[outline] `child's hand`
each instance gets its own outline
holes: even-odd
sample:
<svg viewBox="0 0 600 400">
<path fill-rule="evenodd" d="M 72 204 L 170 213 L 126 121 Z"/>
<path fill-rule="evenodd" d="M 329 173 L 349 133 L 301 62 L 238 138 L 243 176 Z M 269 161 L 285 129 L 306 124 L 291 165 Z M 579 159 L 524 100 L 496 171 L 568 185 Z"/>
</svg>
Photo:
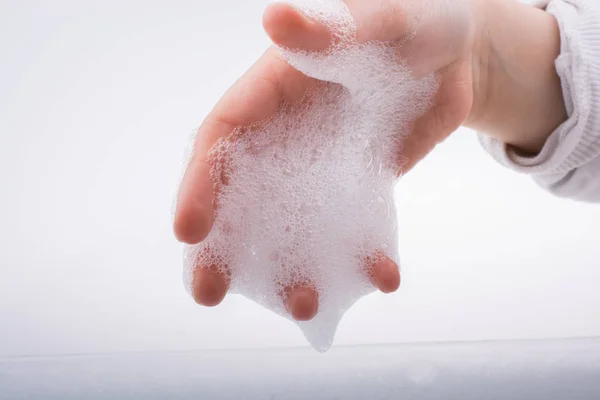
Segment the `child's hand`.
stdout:
<svg viewBox="0 0 600 400">
<path fill-rule="evenodd" d="M 372 1 L 346 0 L 358 26 L 357 37 L 358 42 L 377 41 L 399 43 L 413 33 L 409 23 L 416 18 L 420 19 L 417 34 L 402 46 L 398 46 L 398 58 L 406 61 L 415 75 L 422 76 L 435 72 L 440 80 L 434 107 L 414 123 L 413 133 L 404 140 L 402 153 L 398 155 L 398 164 L 403 166 L 404 173 L 410 169 L 438 143 L 459 127 L 468 116 L 473 104 L 472 65 L 472 52 L 475 34 L 474 11 L 468 2 L 439 0 L 429 1 L 425 7 L 422 1 Z M 182 181 L 175 218 L 174 231 L 180 241 L 193 245 L 207 237 L 213 222 L 213 186 L 209 175 L 208 152 L 218 139 L 228 136 L 235 127 L 249 125 L 266 119 L 275 113 L 282 101 L 293 103 L 299 101 L 307 90 L 318 82 L 291 68 L 280 56 L 275 48 L 271 48 L 225 95 L 204 122 L 198 133 L 194 156 Z M 329 46 L 331 38 L 327 29 L 308 19 L 294 8 L 284 4 L 274 4 L 267 9 L 264 16 L 264 28 L 276 44 L 286 47 L 314 51 L 323 50 Z M 198 303 L 207 306 L 214 306 L 220 303 L 228 290 L 228 277 L 208 268 L 197 268 L 194 275 L 193 296 Z M 294 288 L 285 294 L 283 299 L 290 313 L 298 320 L 309 320 L 316 314 L 318 307 L 318 295 L 310 286 Z M 397 290 L 401 281 L 397 265 L 387 257 L 374 255 L 366 266 L 376 287 L 387 293 Z"/>
</svg>

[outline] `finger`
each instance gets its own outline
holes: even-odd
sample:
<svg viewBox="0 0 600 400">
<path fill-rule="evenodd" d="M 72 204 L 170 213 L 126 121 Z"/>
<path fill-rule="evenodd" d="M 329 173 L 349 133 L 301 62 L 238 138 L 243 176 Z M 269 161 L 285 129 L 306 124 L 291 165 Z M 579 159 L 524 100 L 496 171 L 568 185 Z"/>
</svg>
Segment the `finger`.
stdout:
<svg viewBox="0 0 600 400">
<path fill-rule="evenodd" d="M 293 287 L 285 287 L 284 304 L 286 309 L 296 321 L 308 321 L 314 318 L 318 311 L 318 294 L 316 290 L 312 285 L 306 284 L 302 285 L 296 285 Z"/>
<path fill-rule="evenodd" d="M 180 186 L 174 220 L 174 232 L 177 239 L 182 242 L 189 244 L 196 244 L 205 239 L 211 228 L 214 215 L 212 201 L 213 195 L 212 182 L 210 178 L 210 165 L 204 160 L 195 159 L 189 165 L 184 175 Z"/>
<path fill-rule="evenodd" d="M 329 29 L 323 25 L 314 21 L 306 16 L 300 11 L 289 4 L 281 3 L 274 3 L 267 7 L 263 16 L 263 25 L 267 33 L 273 42 L 278 45 L 283 47 L 313 51 L 324 50 L 330 46 L 332 39 Z"/>
<path fill-rule="evenodd" d="M 228 290 L 230 279 L 226 268 L 214 265 L 208 268 L 201 266 L 197 266 L 194 275 L 192 291 L 194 300 L 199 304 L 208 307 L 212 307 L 216 306 L 222 302 Z"/>
<path fill-rule="evenodd" d="M 276 113 L 281 102 L 295 103 L 300 100 L 315 81 L 292 68 L 280 57 L 275 49 L 270 49 L 241 79 L 237 81 L 219 102 L 199 129 L 194 147 L 194 155 L 185 173 L 181 183 L 174 220 L 174 232 L 179 241 L 190 244 L 196 244 L 205 239 L 212 227 L 214 217 L 213 202 L 213 187 L 210 177 L 210 166 L 207 160 L 208 153 L 218 140 L 228 136 L 235 127 L 249 125 L 265 120 Z"/>
<path fill-rule="evenodd" d="M 283 2 L 277 2 L 267 7 L 263 16 L 263 25 L 269 36 L 276 44 L 294 49 L 312 50 L 316 51 L 326 49 L 332 42 L 333 36 L 328 28 L 306 16 L 299 10 L 291 5 Z M 410 32 L 411 27 L 409 21 L 409 8 L 405 5 L 397 6 L 388 2 L 369 2 L 362 0 L 345 0 L 351 14 L 357 25 L 357 41 L 361 43 L 372 41 L 392 42 L 404 39 Z"/>
<path fill-rule="evenodd" d="M 369 258 L 367 267 L 369 272 L 370 278 L 374 285 L 383 293 L 392 293 L 398 290 L 401 281 L 400 272 L 397 264 L 389 258 L 378 253 L 375 257 Z"/>
</svg>

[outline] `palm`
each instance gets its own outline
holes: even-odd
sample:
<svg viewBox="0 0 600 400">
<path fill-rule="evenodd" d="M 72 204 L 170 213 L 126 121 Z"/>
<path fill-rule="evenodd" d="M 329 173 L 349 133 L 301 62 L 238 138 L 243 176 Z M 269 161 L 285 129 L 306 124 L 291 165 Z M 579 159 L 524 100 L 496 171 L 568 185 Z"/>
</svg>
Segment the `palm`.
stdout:
<svg viewBox="0 0 600 400">
<path fill-rule="evenodd" d="M 181 184 L 175 219 L 175 233 L 181 241 L 192 244 L 202 241 L 210 231 L 214 217 L 213 202 L 213 186 L 209 176 L 210 167 L 207 161 L 207 154 L 217 140 L 230 134 L 235 127 L 253 124 L 264 120 L 275 114 L 282 102 L 293 104 L 303 98 L 306 91 L 319 82 L 295 70 L 282 59 L 276 49 L 270 48 L 257 62 L 223 97 L 199 129 L 194 155 Z M 463 53 L 464 35 L 457 35 L 456 47 L 461 51 L 449 51 L 450 57 L 440 58 L 438 49 L 426 43 L 436 43 L 436 35 L 448 35 L 438 22 L 430 21 L 436 27 L 427 31 L 435 33 L 426 37 L 416 37 L 401 48 L 402 56 L 408 59 L 433 61 L 426 63 L 416 63 L 411 66 L 425 74 L 437 72 L 440 84 L 434 106 L 424 115 L 415 122 L 413 134 L 406 138 L 399 160 L 404 172 L 410 169 L 434 147 L 459 126 L 468 115 L 472 103 L 471 70 L 468 55 L 455 57 Z M 306 19 L 293 8 L 283 5 L 273 5 L 266 11 L 264 23 L 266 30 L 276 44 L 308 50 L 320 50 L 329 46 L 330 36 L 326 29 Z M 353 0 L 346 1 L 353 12 L 365 13 L 366 17 L 360 22 L 360 14 L 354 16 L 359 24 L 358 41 L 372 40 L 389 41 L 401 40 L 406 33 L 395 27 L 385 28 L 378 21 L 377 11 L 384 14 L 389 11 L 383 1 L 371 10 L 363 3 L 352 6 Z M 207 268 L 199 268 L 195 272 L 193 286 L 194 297 L 198 303 L 210 306 L 220 303 L 228 290 L 228 279 Z M 383 292 L 396 291 L 400 280 L 398 268 L 391 260 L 379 258 L 371 267 L 373 283 Z M 309 319 L 314 315 L 318 296 L 309 288 L 301 288 L 291 295 L 290 312 L 298 319 Z M 417 49 L 427 49 L 423 54 L 417 54 L 423 50 L 412 51 L 410 46 L 414 43 Z M 397 21 L 387 20 L 395 26 L 403 26 Z"/>
</svg>

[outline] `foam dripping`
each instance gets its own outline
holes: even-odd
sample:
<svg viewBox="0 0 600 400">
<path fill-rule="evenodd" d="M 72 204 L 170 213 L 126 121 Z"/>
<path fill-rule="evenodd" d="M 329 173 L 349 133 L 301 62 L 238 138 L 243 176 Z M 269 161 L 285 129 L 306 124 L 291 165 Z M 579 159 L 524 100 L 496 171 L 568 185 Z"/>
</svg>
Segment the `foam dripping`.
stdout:
<svg viewBox="0 0 600 400">
<path fill-rule="evenodd" d="M 226 268 L 231 277 L 231 292 L 240 294 L 289 319 L 282 300 L 284 288 L 310 283 L 319 293 L 319 312 L 310 322 L 296 322 L 312 346 L 319 351 L 326 351 L 332 344 L 337 327 L 345 312 L 359 299 L 375 290 L 365 270 L 365 259 L 378 253 L 383 253 L 400 265 L 394 190 L 403 135 L 409 134 L 410 122 L 425 111 L 436 89 L 435 77 L 413 78 L 408 67 L 399 60 L 398 47 L 378 42 L 360 44 L 356 42 L 356 25 L 346 5 L 340 0 L 287 1 L 313 19 L 327 25 L 336 38 L 335 44 L 323 52 L 311 53 L 280 49 L 283 56 L 294 68 L 323 82 L 307 93 L 304 101 L 294 105 L 284 105 L 272 119 L 259 125 L 236 129 L 229 137 L 218 142 L 210 153 L 218 207 L 212 231 L 203 243 L 185 248 L 184 280 L 190 290 L 195 266 Z"/>
</svg>

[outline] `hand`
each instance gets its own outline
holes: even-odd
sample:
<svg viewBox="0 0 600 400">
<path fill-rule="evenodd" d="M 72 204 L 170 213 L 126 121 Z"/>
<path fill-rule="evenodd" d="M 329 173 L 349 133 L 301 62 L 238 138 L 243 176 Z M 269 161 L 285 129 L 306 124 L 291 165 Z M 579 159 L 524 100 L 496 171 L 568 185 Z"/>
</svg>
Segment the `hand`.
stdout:
<svg viewBox="0 0 600 400">
<path fill-rule="evenodd" d="M 414 123 L 413 133 L 406 138 L 398 161 L 406 172 L 467 119 L 473 105 L 473 46 L 475 35 L 475 10 L 468 1 L 433 0 L 426 2 L 420 0 L 398 1 L 369 1 L 347 0 L 347 4 L 358 25 L 357 38 L 358 42 L 379 41 L 399 43 L 413 33 L 410 23 L 415 17 L 421 17 L 416 35 L 398 49 L 399 56 L 406 61 L 415 75 L 437 74 L 439 85 L 434 106 Z M 276 49 L 271 48 L 258 61 L 224 96 L 199 129 L 194 156 L 183 178 L 178 199 L 174 226 L 175 234 L 183 243 L 194 244 L 203 240 L 209 233 L 213 222 L 213 186 L 209 175 L 208 152 L 218 139 L 228 136 L 235 127 L 246 126 L 266 119 L 275 113 L 282 101 L 293 104 L 301 99 L 306 91 L 318 82 L 293 69 L 279 55 Z M 285 47 L 316 51 L 327 48 L 331 40 L 330 32 L 286 4 L 274 4 L 267 8 L 264 17 L 264 27 L 274 43 Z M 213 306 L 220 303 L 228 290 L 228 276 L 206 266 L 200 266 L 195 271 L 193 283 L 193 296 L 200 305 Z M 298 320 L 309 320 L 316 314 L 318 307 L 318 295 L 309 285 L 288 290 L 283 299 L 290 313 Z M 385 292 L 396 291 L 400 283 L 399 268 L 388 258 L 375 254 L 366 266 L 376 287 Z"/>
</svg>

